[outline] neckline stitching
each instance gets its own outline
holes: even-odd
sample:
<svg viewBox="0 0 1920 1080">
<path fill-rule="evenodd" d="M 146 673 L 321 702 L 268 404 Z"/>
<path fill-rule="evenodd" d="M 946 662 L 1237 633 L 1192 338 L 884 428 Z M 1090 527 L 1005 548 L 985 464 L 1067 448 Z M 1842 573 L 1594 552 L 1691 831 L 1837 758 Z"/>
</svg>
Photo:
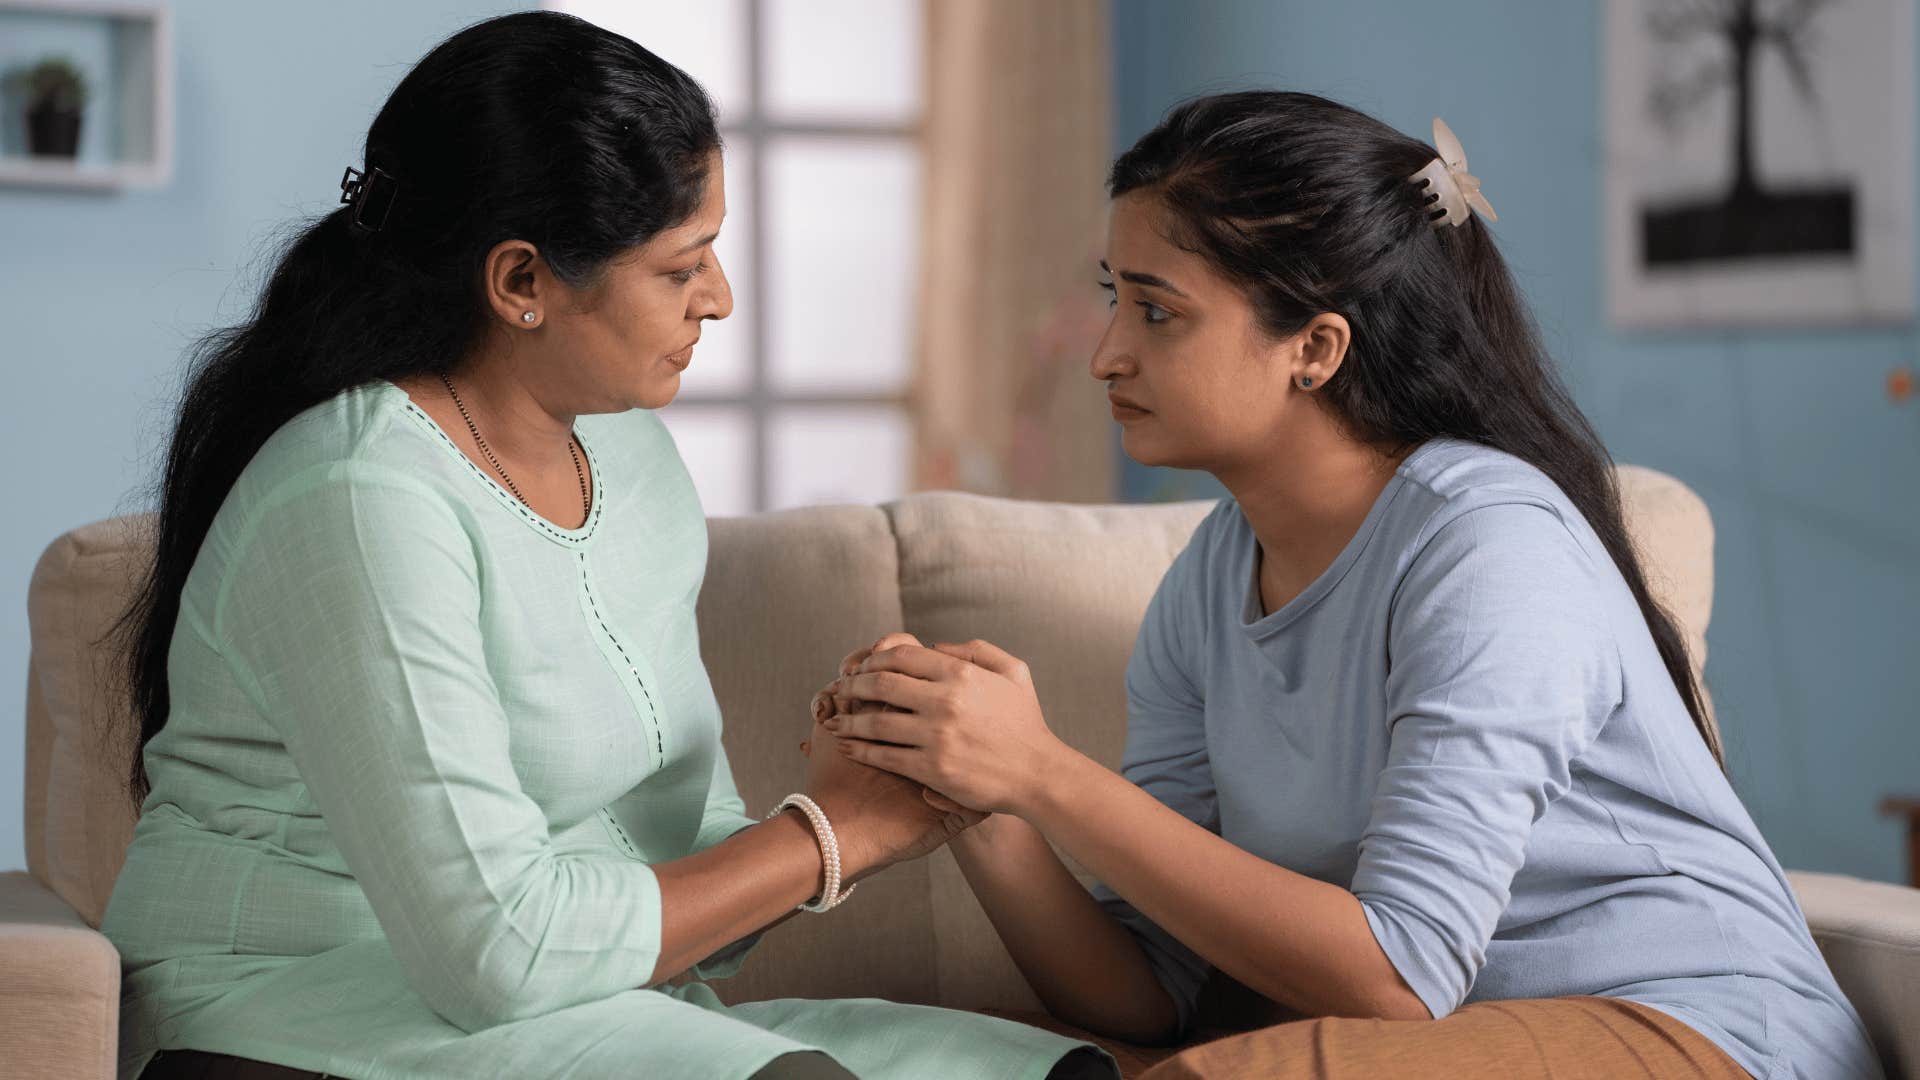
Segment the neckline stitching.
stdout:
<svg viewBox="0 0 1920 1080">
<path fill-rule="evenodd" d="M 573 545 L 583 544 L 592 537 L 603 510 L 601 465 L 590 445 L 576 430 L 574 434 L 593 469 L 592 502 L 587 521 L 578 529 L 564 530 L 534 512 L 486 474 L 452 442 L 440 425 L 408 398 L 401 405 L 426 426 L 493 493 L 497 501 L 518 513 L 527 523 L 558 542 Z"/>
</svg>

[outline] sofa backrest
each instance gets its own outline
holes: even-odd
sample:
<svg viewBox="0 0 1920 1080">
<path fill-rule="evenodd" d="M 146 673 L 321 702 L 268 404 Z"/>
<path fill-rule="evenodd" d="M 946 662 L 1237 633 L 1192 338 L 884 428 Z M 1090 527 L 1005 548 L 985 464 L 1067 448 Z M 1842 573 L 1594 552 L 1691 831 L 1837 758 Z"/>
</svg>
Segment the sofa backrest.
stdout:
<svg viewBox="0 0 1920 1080">
<path fill-rule="evenodd" d="M 712 520 L 709 571 L 700 600 L 701 649 L 723 711 L 726 748 L 748 810 L 756 814 L 804 783 L 804 761 L 796 746 L 809 730 L 808 703 L 846 652 L 902 627 L 928 640 L 990 639 L 1030 662 L 1049 721 L 1066 740 L 1117 768 L 1126 735 L 1122 672 L 1151 591 L 1211 504 L 1095 506 L 1024 502 L 942 492 L 910 496 L 883 507 L 830 507 Z M 50 543 L 35 568 L 29 594 L 31 645 L 27 693 L 27 845 L 30 870 L 96 927 L 123 859 L 136 811 L 123 790 L 132 737 L 125 693 L 97 640 L 128 599 L 139 560 L 150 558 L 152 514 L 112 518 L 76 528 Z M 741 974 L 721 986 L 722 997 L 735 1001 L 780 996 L 873 996 L 967 1007 L 1030 1007 L 1034 1002 L 945 852 L 863 882 L 861 896 L 803 933 L 773 933 Z M 1696 663 L 1703 662 L 1712 584 L 1712 527 L 1705 505 L 1679 481 L 1643 467 L 1619 467 L 1628 523 L 1656 591 L 1682 625 Z"/>
</svg>

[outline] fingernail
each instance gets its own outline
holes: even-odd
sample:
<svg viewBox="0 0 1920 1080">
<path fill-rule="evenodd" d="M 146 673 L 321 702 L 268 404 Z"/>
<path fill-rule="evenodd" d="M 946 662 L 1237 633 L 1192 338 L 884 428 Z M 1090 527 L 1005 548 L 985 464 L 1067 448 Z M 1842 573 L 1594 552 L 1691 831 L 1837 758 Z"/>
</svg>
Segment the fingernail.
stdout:
<svg viewBox="0 0 1920 1080">
<path fill-rule="evenodd" d="M 841 725 L 841 717 L 838 715 L 831 715 L 822 720 L 822 725 L 831 731 L 838 731 Z"/>
</svg>

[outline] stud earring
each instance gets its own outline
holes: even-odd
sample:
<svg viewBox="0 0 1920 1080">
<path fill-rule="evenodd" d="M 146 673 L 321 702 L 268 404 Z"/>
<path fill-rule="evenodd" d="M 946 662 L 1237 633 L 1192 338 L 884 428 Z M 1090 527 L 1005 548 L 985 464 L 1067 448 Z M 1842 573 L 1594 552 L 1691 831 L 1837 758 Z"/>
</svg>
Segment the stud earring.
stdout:
<svg viewBox="0 0 1920 1080">
<path fill-rule="evenodd" d="M 1300 381 L 1300 386 L 1304 389 L 1311 388 L 1314 380 L 1310 377 L 1303 377 Z"/>
<path fill-rule="evenodd" d="M 522 316 L 523 322 L 532 323 L 536 317 L 534 311 L 525 311 Z"/>
</svg>

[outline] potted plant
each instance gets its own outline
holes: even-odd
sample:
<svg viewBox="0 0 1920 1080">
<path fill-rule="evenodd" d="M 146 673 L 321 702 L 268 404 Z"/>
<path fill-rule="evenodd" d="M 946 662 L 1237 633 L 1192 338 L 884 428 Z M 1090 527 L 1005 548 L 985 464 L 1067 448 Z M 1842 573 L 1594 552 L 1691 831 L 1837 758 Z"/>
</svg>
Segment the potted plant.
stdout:
<svg viewBox="0 0 1920 1080">
<path fill-rule="evenodd" d="M 82 111 L 89 93 L 87 81 L 75 65 L 63 58 L 50 57 L 42 60 L 26 71 L 22 79 L 26 92 L 26 115 L 29 153 L 39 156 L 77 157 Z"/>
</svg>

